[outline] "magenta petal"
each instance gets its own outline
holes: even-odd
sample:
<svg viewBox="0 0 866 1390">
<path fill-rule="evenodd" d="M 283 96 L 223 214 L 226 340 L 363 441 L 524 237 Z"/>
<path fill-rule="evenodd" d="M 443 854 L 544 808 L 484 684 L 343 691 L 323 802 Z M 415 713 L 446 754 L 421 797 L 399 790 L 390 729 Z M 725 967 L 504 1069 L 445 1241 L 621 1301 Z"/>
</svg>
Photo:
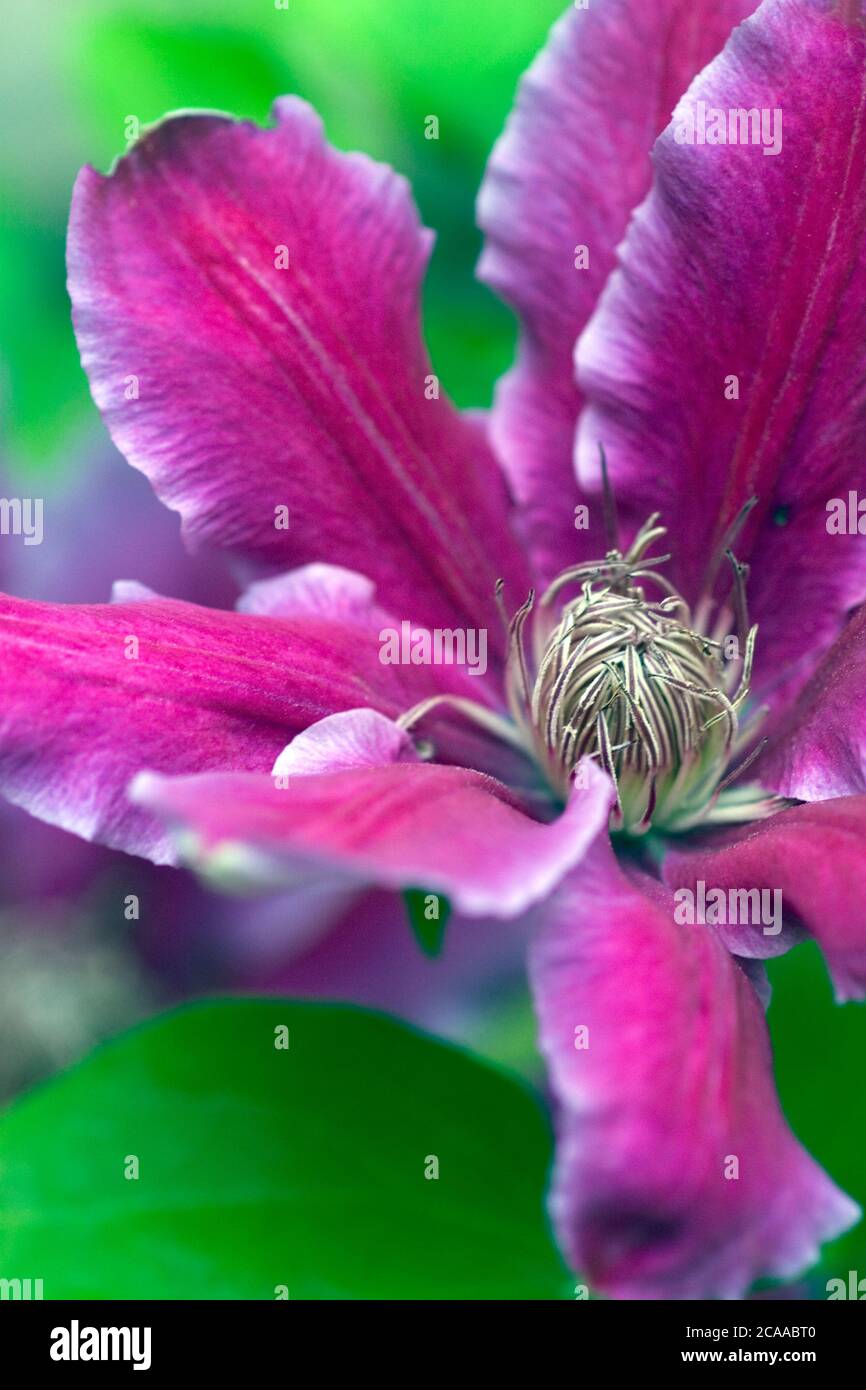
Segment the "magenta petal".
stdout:
<svg viewBox="0 0 866 1390">
<path fill-rule="evenodd" d="M 827 534 L 827 504 L 863 479 L 866 436 L 866 144 L 863 131 L 866 29 L 846 26 L 825 0 L 769 0 L 732 35 L 722 55 L 697 78 L 655 149 L 655 187 L 631 225 L 616 272 L 578 348 L 579 375 L 590 404 L 581 421 L 578 464 L 581 478 L 598 477 L 597 441 L 608 450 L 617 491 L 635 524 L 656 509 L 670 528 L 674 558 L 668 575 L 690 601 L 696 601 L 713 578 L 708 568 L 730 523 L 751 496 L 759 503 L 736 549 L 751 564 L 750 605 L 760 625 L 755 690 L 787 695 L 781 681 L 790 667 L 801 684 L 838 631 L 845 611 L 864 596 L 866 552 L 862 537 Z M 712 111 L 737 112 L 767 111 L 765 143 L 687 143 L 709 127 Z M 778 153 L 767 155 L 776 133 L 782 140 Z"/>
<path fill-rule="evenodd" d="M 218 611 L 151 596 L 135 586 L 120 586 L 129 601 L 92 607 L 32 603 L 10 598 L 0 599 L 0 678 L 4 689 L 0 714 L 0 790 L 10 800 L 49 821 L 86 837 L 161 861 L 173 858 L 161 827 L 126 799 L 128 780 L 144 767 L 175 774 L 217 770 L 267 773 L 292 735 L 332 712 L 370 704 L 394 718 L 431 693 L 430 681 L 459 680 L 453 669 L 381 664 L 377 625 L 364 610 L 337 606 L 330 616 L 321 606 L 285 619 Z M 442 721 L 433 732 L 444 753 L 462 746 L 459 728 Z M 463 676 L 465 689 L 479 684 Z"/>
<path fill-rule="evenodd" d="M 672 855 L 665 861 L 665 878 L 671 887 L 695 889 L 699 880 L 709 889 L 767 890 L 766 906 L 771 909 L 774 901 L 769 895 L 776 890 L 785 916 L 813 936 L 825 954 L 839 1001 L 866 998 L 866 796 L 854 796 L 794 807 L 749 828 L 741 838 L 719 848 Z M 778 939 L 764 924 L 769 912 L 755 925 L 752 910 L 746 923 L 714 927 L 730 949 L 745 956 L 761 957 L 775 954 Z"/>
<path fill-rule="evenodd" d="M 623 1298 L 683 1298 L 741 1297 L 758 1276 L 792 1277 L 817 1259 L 818 1245 L 852 1224 L 859 1212 L 805 1152 L 786 1126 L 773 1087 L 769 1044 L 761 1005 L 749 980 L 707 928 L 676 926 L 670 897 L 654 882 L 640 886 L 623 876 L 604 834 L 540 914 L 541 928 L 532 953 L 532 981 L 540 1017 L 541 1043 L 560 1105 L 552 1212 L 561 1242 L 572 1265 L 602 1291 Z"/>
<path fill-rule="evenodd" d="M 609 779 L 589 765 L 587 787 L 575 791 L 565 812 L 553 823 L 540 823 L 526 814 L 516 796 L 494 779 L 466 769 L 404 761 L 404 741 L 395 736 L 389 749 L 379 727 L 370 726 L 370 711 L 356 711 L 362 740 L 392 761 L 379 766 L 365 765 L 363 756 L 341 770 L 322 774 L 308 771 L 308 759 L 299 775 L 293 775 L 289 756 L 274 769 L 275 778 L 226 775 L 170 778 L 143 773 L 132 786 L 135 799 L 174 824 L 187 858 L 210 877 L 251 887 L 284 888 L 325 873 L 331 878 L 392 888 L 421 887 L 447 895 L 457 910 L 473 916 L 514 917 L 546 895 L 579 858 L 608 817 L 611 793 Z"/>
<path fill-rule="evenodd" d="M 573 470 L 574 433 L 582 401 L 574 380 L 573 349 L 614 264 L 614 254 L 632 211 L 648 191 L 651 178 L 650 149 L 694 75 L 720 51 L 732 27 L 756 7 L 753 0 L 608 0 L 568 12 L 553 28 L 548 44 L 521 82 L 514 111 L 492 155 L 479 200 L 478 216 L 487 238 L 478 275 L 517 310 L 522 327 L 518 362 L 499 385 L 493 421 L 494 440 L 524 513 L 525 531 L 540 575 L 546 579 L 591 551 L 599 555 L 599 530 L 576 531 L 573 506 L 581 500 Z M 588 268 L 575 268 L 577 246 L 588 248 Z"/>
<path fill-rule="evenodd" d="M 204 113 L 171 118 L 149 130 L 106 178 L 85 168 L 75 188 L 69 235 L 69 280 L 79 347 L 97 403 L 119 448 L 150 478 L 162 500 L 182 514 L 187 537 L 221 546 L 274 570 L 321 557 L 363 568 L 401 618 L 468 625 L 494 621 L 493 589 L 500 574 L 514 581 L 515 596 L 522 601 L 524 583 L 506 521 L 505 492 L 481 430 L 437 393 L 419 331 L 418 294 L 432 238 L 420 226 L 405 181 L 362 155 L 337 153 L 326 144 L 319 119 L 303 101 L 288 97 L 276 102 L 271 130 Z"/>
<path fill-rule="evenodd" d="M 754 775 L 763 785 L 784 796 L 811 802 L 866 792 L 866 607 L 851 618 L 771 740 L 754 768 Z"/>
</svg>

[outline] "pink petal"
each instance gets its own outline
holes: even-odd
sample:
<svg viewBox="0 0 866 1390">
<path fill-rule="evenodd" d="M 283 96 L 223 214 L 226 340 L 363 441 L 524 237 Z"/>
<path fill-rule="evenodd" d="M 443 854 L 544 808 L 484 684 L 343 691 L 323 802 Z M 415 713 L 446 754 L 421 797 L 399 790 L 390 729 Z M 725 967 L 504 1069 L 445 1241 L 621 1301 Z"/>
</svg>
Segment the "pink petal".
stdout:
<svg viewBox="0 0 866 1390">
<path fill-rule="evenodd" d="M 526 533 L 540 575 L 548 579 L 577 559 L 605 551 L 599 528 L 575 530 L 574 504 L 591 500 L 578 490 L 573 469 L 574 433 L 582 401 L 574 379 L 573 348 L 614 265 L 614 254 L 632 212 L 651 186 L 650 148 L 694 75 L 720 51 L 732 27 L 755 8 L 755 0 L 595 0 L 587 9 L 572 8 L 553 28 L 548 44 L 522 80 L 514 110 L 492 156 L 479 199 L 479 222 L 488 237 L 479 267 L 479 276 L 516 309 L 523 327 L 517 364 L 499 385 L 493 424 L 494 440 L 524 514 Z M 575 269 L 576 246 L 589 248 L 589 268 Z"/>
<path fill-rule="evenodd" d="M 779 892 L 780 899 L 765 898 L 768 908 L 780 901 L 786 917 L 814 937 L 826 956 L 839 1001 L 866 997 L 866 796 L 852 796 L 794 807 L 751 827 L 741 837 L 719 848 L 670 855 L 665 863 L 665 878 L 671 887 L 695 889 L 701 880 L 707 893 L 714 888 Z M 749 921 L 714 928 L 731 949 L 742 955 L 759 957 L 775 954 L 778 938 L 764 925 L 768 912 L 754 925 L 755 911 L 748 912 Z"/>
<path fill-rule="evenodd" d="M 297 569 L 251 584 L 240 597 L 237 606 L 241 612 L 263 616 L 287 618 L 319 614 L 326 618 L 338 615 L 352 622 L 381 627 L 394 622 L 393 616 L 375 602 L 376 587 L 369 578 L 349 569 L 320 563 L 312 563 Z"/>
<path fill-rule="evenodd" d="M 401 762 L 418 762 L 418 756 L 408 733 L 386 717 L 371 709 L 342 711 L 319 721 L 300 733 L 282 750 L 272 769 L 273 776 L 303 776 L 381 766 Z"/>
<path fill-rule="evenodd" d="M 670 529 L 674 558 L 669 577 L 694 602 L 713 583 L 709 566 L 730 523 L 753 494 L 760 499 L 736 552 L 751 563 L 750 606 L 760 624 L 756 688 L 780 697 L 806 678 L 866 585 L 866 546 L 860 537 L 827 534 L 827 503 L 861 480 L 866 442 L 866 140 L 863 133 L 866 29 L 846 25 L 825 0 L 769 0 L 732 35 L 722 55 L 696 79 L 654 151 L 655 182 L 620 251 L 621 264 L 578 348 L 579 377 L 590 403 L 579 428 L 578 465 L 582 480 L 598 479 L 597 441 L 605 442 L 619 498 L 626 502 L 632 526 L 657 508 Z M 768 156 L 755 144 L 678 144 L 703 101 L 705 111 L 767 110 L 769 137 L 781 111 L 781 152 Z"/>
<path fill-rule="evenodd" d="M 770 1051 L 762 1009 L 750 982 L 707 928 L 676 926 L 670 896 L 655 884 L 631 882 L 617 866 L 604 834 L 540 914 L 541 928 L 532 956 L 532 980 L 540 1016 L 541 1043 L 560 1105 L 552 1213 L 567 1258 L 601 1291 L 622 1298 L 699 1299 L 740 1296 L 761 1276 L 791 1278 L 818 1258 L 818 1246 L 850 1225 L 859 1213 L 792 1137 L 780 1111 L 772 1081 Z"/>
<path fill-rule="evenodd" d="M 755 766 L 754 775 L 761 783 L 782 795 L 808 801 L 815 801 L 866 792 L 866 617 L 866 607 L 853 617 L 831 648 Z"/>
<path fill-rule="evenodd" d="M 247 887 L 283 888 L 326 875 L 331 880 L 375 884 L 391 888 L 422 887 L 447 895 L 457 910 L 473 916 L 513 917 L 546 895 L 582 853 L 609 815 L 609 780 L 590 764 L 587 787 L 575 791 L 565 812 L 550 824 L 531 819 L 504 785 L 473 770 L 401 761 L 365 767 L 361 757 L 348 769 L 323 774 L 304 771 L 280 787 L 278 779 L 228 774 L 178 778 L 141 774 L 133 784 L 134 799 L 173 823 L 189 860 L 213 878 Z M 389 754 L 394 760 L 403 756 L 403 742 L 395 737 Z M 380 729 L 366 728 L 365 733 L 383 751 Z M 368 725 L 370 711 L 357 711 L 361 724 Z"/>
<path fill-rule="evenodd" d="M 189 539 L 210 542 L 275 570 L 320 557 L 365 569 L 398 615 L 450 625 L 493 622 L 495 579 L 507 575 L 521 601 L 525 585 L 506 521 L 505 493 L 478 423 L 460 418 L 445 397 L 430 400 L 429 365 L 419 332 L 418 298 L 432 238 L 420 226 L 405 181 L 361 155 L 337 153 L 326 144 L 319 118 L 298 98 L 278 100 L 271 130 L 203 113 L 172 118 L 150 129 L 106 178 L 85 168 L 75 188 L 69 236 L 69 280 L 81 357 L 109 429 L 129 461 L 148 475 L 162 500 L 182 514 Z"/>
<path fill-rule="evenodd" d="M 141 597 L 141 587 L 123 586 L 126 602 L 100 606 L 55 605 L 0 598 L 0 673 L 4 697 L 0 713 L 0 789 L 7 798 L 42 818 L 83 836 L 164 862 L 174 858 L 160 826 L 127 800 L 129 779 L 144 766 L 172 774 L 212 771 L 268 772 L 292 735 L 334 711 L 371 705 L 394 718 L 430 694 L 449 688 L 476 694 L 477 682 L 451 668 L 382 664 L 376 614 L 336 604 L 330 617 L 320 605 L 284 618 L 222 612 L 157 597 Z M 443 718 L 430 729 L 440 756 L 460 753 L 468 745 L 460 723 Z"/>
</svg>

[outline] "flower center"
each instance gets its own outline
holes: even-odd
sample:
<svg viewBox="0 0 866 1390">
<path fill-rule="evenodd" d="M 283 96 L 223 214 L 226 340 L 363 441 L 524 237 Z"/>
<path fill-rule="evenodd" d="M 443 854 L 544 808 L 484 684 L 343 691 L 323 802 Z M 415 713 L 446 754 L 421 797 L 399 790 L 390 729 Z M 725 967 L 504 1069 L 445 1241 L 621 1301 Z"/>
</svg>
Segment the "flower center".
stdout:
<svg viewBox="0 0 866 1390">
<path fill-rule="evenodd" d="M 612 548 L 603 560 L 564 571 L 540 598 L 532 629 L 532 676 L 524 645 L 524 627 L 535 606 L 532 597 L 511 621 L 507 682 L 509 704 L 551 786 L 565 799 L 584 757 L 595 758 L 611 776 L 618 795 L 611 828 L 641 834 L 650 827 L 679 831 L 704 819 L 709 804 L 721 789 L 726 768 L 747 735 L 740 728 L 739 711 L 747 696 L 756 632 L 745 620 L 744 568 L 734 562 L 736 604 L 741 631 L 710 636 L 695 629 L 687 604 L 655 568 L 669 556 L 646 562 L 644 553 L 664 531 L 652 517 L 641 530 L 626 553 Z M 562 592 L 576 585 L 578 594 L 559 605 Z"/>
<path fill-rule="evenodd" d="M 747 504 L 725 538 L 710 576 L 714 580 L 722 555 L 727 555 L 733 574 L 731 593 L 710 624 L 713 604 L 706 595 L 699 606 L 699 621 L 659 569 L 671 556 L 646 557 L 649 549 L 666 531 L 651 516 L 624 552 L 617 546 L 615 509 L 608 491 L 606 523 L 610 546 L 604 559 L 563 570 L 537 601 L 533 591 L 510 620 L 503 605 L 501 581 L 496 594 L 508 631 L 506 686 L 510 720 L 469 699 L 435 696 L 408 711 L 399 722 L 409 729 L 437 705 L 448 704 L 534 760 L 555 797 L 564 803 L 585 773 L 584 759 L 595 759 L 611 777 L 617 794 L 610 829 L 638 836 L 652 828 L 677 833 L 701 824 L 753 820 L 773 813 L 781 804 L 754 784 L 728 790 L 761 751 L 758 744 L 734 771 L 729 769 L 739 753 L 752 742 L 764 709 L 742 722 L 740 715 L 748 695 L 757 629 L 749 625 L 745 590 L 748 568 L 738 562 L 729 546 L 754 503 Z"/>
</svg>

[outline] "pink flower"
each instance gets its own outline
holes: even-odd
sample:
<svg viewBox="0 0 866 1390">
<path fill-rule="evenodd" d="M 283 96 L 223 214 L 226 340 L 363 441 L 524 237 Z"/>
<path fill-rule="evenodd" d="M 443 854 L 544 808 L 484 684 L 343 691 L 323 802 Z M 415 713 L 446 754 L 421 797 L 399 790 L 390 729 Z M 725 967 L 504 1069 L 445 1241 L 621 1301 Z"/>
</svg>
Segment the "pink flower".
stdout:
<svg viewBox="0 0 866 1390">
<path fill-rule="evenodd" d="M 861 693 L 866 665 L 864 537 L 828 528 L 828 504 L 856 489 L 866 448 L 866 34 L 856 5 L 817 0 L 743 0 L 596 0 L 562 19 L 524 83 L 481 190 L 482 277 L 516 308 L 522 328 L 517 365 L 501 384 L 490 423 L 456 413 L 440 390 L 419 338 L 418 291 L 429 246 L 402 180 L 364 157 L 331 151 L 314 114 L 296 98 L 277 102 L 273 130 L 206 115 L 174 117 L 150 131 L 106 179 L 86 169 L 76 186 L 70 232 L 70 286 L 82 359 L 114 441 L 182 519 L 188 540 L 222 548 L 259 575 L 234 615 L 174 601 L 126 584 L 104 608 L 3 601 L 0 654 L 6 697 L 0 732 L 0 777 L 6 796 L 48 821 L 164 863 L 179 854 L 216 880 L 283 890 L 322 883 L 430 887 L 466 917 L 526 919 L 541 1037 L 559 1110 L 552 1211 L 565 1254 L 603 1291 L 622 1297 L 740 1296 L 759 1275 L 792 1277 L 859 1214 L 792 1137 L 774 1096 L 759 963 L 806 933 L 821 942 L 843 998 L 866 990 L 866 710 Z M 405 623 L 419 657 L 430 629 L 445 643 L 485 637 L 484 664 L 387 663 L 382 642 Z M 721 911 L 763 889 L 782 896 L 785 921 Z M 698 898 L 716 905 L 692 922 L 679 909 Z M 600 443 L 607 455 L 620 518 L 604 485 Z"/>
</svg>

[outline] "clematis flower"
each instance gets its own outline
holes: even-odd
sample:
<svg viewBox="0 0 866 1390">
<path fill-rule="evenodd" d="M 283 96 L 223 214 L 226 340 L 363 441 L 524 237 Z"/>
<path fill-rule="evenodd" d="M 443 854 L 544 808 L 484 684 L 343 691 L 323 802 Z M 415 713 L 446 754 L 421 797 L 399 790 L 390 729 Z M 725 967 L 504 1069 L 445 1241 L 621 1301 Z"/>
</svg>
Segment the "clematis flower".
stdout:
<svg viewBox="0 0 866 1390">
<path fill-rule="evenodd" d="M 162 863 L 179 857 L 233 887 L 416 886 L 450 898 L 459 916 L 523 924 L 559 1134 L 550 1210 L 565 1254 L 601 1290 L 617 1297 L 739 1297 L 758 1276 L 794 1277 L 859 1213 L 791 1135 L 773 1091 L 761 960 L 809 934 L 823 946 L 841 998 L 865 993 L 866 732 L 861 691 L 866 655 L 864 538 L 828 531 L 827 504 L 858 486 L 866 442 L 866 145 L 862 123 L 866 37 L 859 4 L 830 0 L 737 0 L 600 0 L 563 18 L 525 80 L 481 190 L 482 276 L 519 314 L 521 344 L 488 420 L 456 412 L 440 389 L 419 339 L 418 292 L 429 245 L 402 179 L 366 158 L 332 151 L 313 112 L 296 98 L 277 101 L 270 130 L 212 115 L 179 115 L 151 129 L 106 178 L 85 169 L 75 189 L 69 240 L 70 287 L 81 358 L 114 442 L 180 516 L 189 542 L 221 548 L 255 577 L 233 615 L 121 585 L 113 605 L 86 607 L 3 601 L 0 652 L 4 678 L 0 776 L 6 796 L 44 819 Z M 781 889 L 786 920 L 769 934 L 760 922 L 682 921 L 677 903 L 699 883 L 715 893 Z M 383 633 L 403 633 L 488 634 L 486 669 L 381 661 Z M 768 159 L 750 112 L 782 112 L 781 143 Z M 723 113 L 712 140 L 689 138 L 708 113 Z"/>
</svg>

